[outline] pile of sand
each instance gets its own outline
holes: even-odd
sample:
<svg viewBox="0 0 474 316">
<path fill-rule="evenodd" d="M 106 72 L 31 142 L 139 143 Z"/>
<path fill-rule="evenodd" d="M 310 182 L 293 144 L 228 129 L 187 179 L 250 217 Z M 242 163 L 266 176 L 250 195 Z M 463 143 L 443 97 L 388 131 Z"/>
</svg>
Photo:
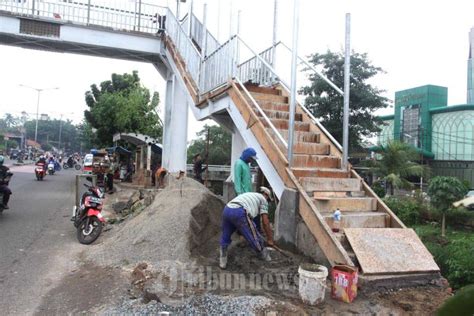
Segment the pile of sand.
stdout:
<svg viewBox="0 0 474 316">
<path fill-rule="evenodd" d="M 184 178 L 177 180 L 172 178 L 168 187 L 157 194 L 153 203 L 136 216 L 113 228 L 110 232 L 103 235 L 96 246 L 91 248 L 87 253 L 88 258 L 102 265 L 126 265 L 146 261 L 157 267 L 163 261 L 191 262 L 196 257 L 214 255 L 218 246 L 221 218 L 224 202 L 201 184 L 189 178 Z"/>
</svg>

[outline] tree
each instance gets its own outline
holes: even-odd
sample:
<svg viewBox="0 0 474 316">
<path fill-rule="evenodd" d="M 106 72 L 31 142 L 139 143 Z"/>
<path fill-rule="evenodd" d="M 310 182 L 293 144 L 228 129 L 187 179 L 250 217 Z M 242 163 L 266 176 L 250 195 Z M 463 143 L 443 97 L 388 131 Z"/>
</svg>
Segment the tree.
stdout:
<svg viewBox="0 0 474 316">
<path fill-rule="evenodd" d="M 141 133 L 159 139 L 162 134 L 162 122 L 157 112 L 157 108 L 159 101 L 159 96 L 156 91 L 151 97 L 149 90 L 141 85 L 137 70 L 130 74 L 122 74 L 124 75 L 112 74 L 112 79 L 101 83 L 99 88 L 95 84 L 91 85 L 91 90 L 85 93 L 85 101 L 89 108 L 85 113 L 85 119 L 92 129 L 96 129 L 96 145 L 103 146 L 108 146 L 112 144 L 112 139 L 114 134 L 120 132 L 130 132 Z"/>
<path fill-rule="evenodd" d="M 452 203 L 463 198 L 467 192 L 465 185 L 458 179 L 454 177 L 437 176 L 430 180 L 428 188 L 428 194 L 430 198 L 430 202 L 432 206 L 442 213 L 442 237 L 445 237 L 445 215 L 447 211 L 452 207 Z"/>
<path fill-rule="evenodd" d="M 369 137 L 380 131 L 379 125 L 382 123 L 372 113 L 376 110 L 389 106 L 389 100 L 381 95 L 384 91 L 372 86 L 368 81 L 378 74 L 384 72 L 381 68 L 373 66 L 365 53 L 361 54 L 353 52 L 351 56 L 350 101 L 349 147 L 353 149 L 361 148 L 361 139 Z M 309 75 L 310 85 L 304 87 L 299 91 L 305 95 L 305 105 L 321 122 L 334 138 L 342 144 L 343 97 L 338 93 L 323 80 L 311 71 Z M 325 54 L 314 54 L 310 56 L 310 62 L 317 68 L 322 68 L 322 73 L 341 89 L 344 85 L 344 56 L 342 52 L 336 53 L 328 50 Z"/>
<path fill-rule="evenodd" d="M 390 187 L 390 194 L 394 195 L 394 188 L 411 188 L 412 184 L 408 180 L 409 177 L 416 176 L 425 176 L 430 172 L 427 168 L 415 162 L 418 159 L 419 155 L 413 147 L 405 143 L 397 141 L 391 141 L 386 145 L 381 147 L 380 153 L 382 157 L 382 159 L 370 162 L 374 173 L 382 177 Z"/>
<path fill-rule="evenodd" d="M 193 140 L 187 151 L 187 155 L 188 163 L 192 163 L 193 156 L 199 152 L 203 157 L 206 155 L 207 137 L 208 130 L 209 130 L 210 140 L 208 159 L 209 164 L 216 165 L 231 165 L 231 147 L 232 143 L 231 134 L 221 127 L 216 125 L 210 126 L 206 124 L 201 131 L 197 133 L 198 138 Z"/>
<path fill-rule="evenodd" d="M 57 148 L 59 145 L 59 133 L 61 129 L 61 148 L 64 148 L 75 151 L 79 150 L 80 146 L 78 135 L 77 127 L 73 124 L 71 120 L 62 120 L 55 119 L 51 120 L 38 120 L 38 126 L 37 141 L 44 147 L 46 144 L 49 149 L 51 145 Z M 27 139 L 34 139 L 36 124 L 36 120 L 32 120 L 30 121 L 26 121 L 24 125 L 26 132 Z"/>
</svg>

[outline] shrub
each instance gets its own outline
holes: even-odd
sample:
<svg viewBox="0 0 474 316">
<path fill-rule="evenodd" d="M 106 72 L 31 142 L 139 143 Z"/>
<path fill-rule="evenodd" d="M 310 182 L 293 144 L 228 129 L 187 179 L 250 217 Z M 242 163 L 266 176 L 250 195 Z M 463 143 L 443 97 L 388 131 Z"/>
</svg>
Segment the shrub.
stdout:
<svg viewBox="0 0 474 316">
<path fill-rule="evenodd" d="M 389 196 L 389 197 L 384 198 L 384 201 L 387 205 L 399 218 L 403 223 L 409 226 L 420 223 L 421 216 L 420 216 L 423 206 L 424 205 L 420 204 L 415 200 L 411 198 L 405 198 Z"/>
<path fill-rule="evenodd" d="M 446 277 L 452 287 L 456 289 L 466 285 L 474 283 L 474 236 L 471 232 L 466 233 L 458 231 L 454 231 L 447 234 L 447 238 L 440 237 L 437 229 L 433 227 L 425 225 L 416 227 L 415 230 L 433 256 L 436 262 L 440 267 L 442 275 Z"/>
<path fill-rule="evenodd" d="M 373 183 L 371 187 L 374 192 L 381 198 L 385 197 L 386 193 L 386 191 L 384 187 L 380 182 L 381 181 L 377 181 Z"/>
</svg>

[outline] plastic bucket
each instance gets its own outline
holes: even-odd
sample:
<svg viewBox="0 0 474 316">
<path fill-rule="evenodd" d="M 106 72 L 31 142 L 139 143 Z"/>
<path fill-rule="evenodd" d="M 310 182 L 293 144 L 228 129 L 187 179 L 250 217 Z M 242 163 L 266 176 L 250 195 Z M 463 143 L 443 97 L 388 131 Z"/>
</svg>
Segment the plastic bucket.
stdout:
<svg viewBox="0 0 474 316">
<path fill-rule="evenodd" d="M 316 305 L 324 301 L 326 286 L 326 279 L 328 275 L 328 271 L 326 267 L 321 265 L 313 264 L 301 264 L 298 269 L 299 277 L 299 293 L 300 297 L 304 303 L 311 305 Z"/>
</svg>

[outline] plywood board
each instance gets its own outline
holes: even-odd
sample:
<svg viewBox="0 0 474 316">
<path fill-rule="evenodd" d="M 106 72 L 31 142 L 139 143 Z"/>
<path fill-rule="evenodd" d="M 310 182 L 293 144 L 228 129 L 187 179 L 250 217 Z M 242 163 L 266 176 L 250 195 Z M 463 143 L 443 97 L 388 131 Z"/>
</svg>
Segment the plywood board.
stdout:
<svg viewBox="0 0 474 316">
<path fill-rule="evenodd" d="M 343 230 L 358 260 L 364 274 L 394 274 L 403 273 L 432 272 L 439 271 L 439 268 L 435 262 L 431 254 L 421 241 L 413 229 L 395 228 L 348 228 Z"/>
</svg>

